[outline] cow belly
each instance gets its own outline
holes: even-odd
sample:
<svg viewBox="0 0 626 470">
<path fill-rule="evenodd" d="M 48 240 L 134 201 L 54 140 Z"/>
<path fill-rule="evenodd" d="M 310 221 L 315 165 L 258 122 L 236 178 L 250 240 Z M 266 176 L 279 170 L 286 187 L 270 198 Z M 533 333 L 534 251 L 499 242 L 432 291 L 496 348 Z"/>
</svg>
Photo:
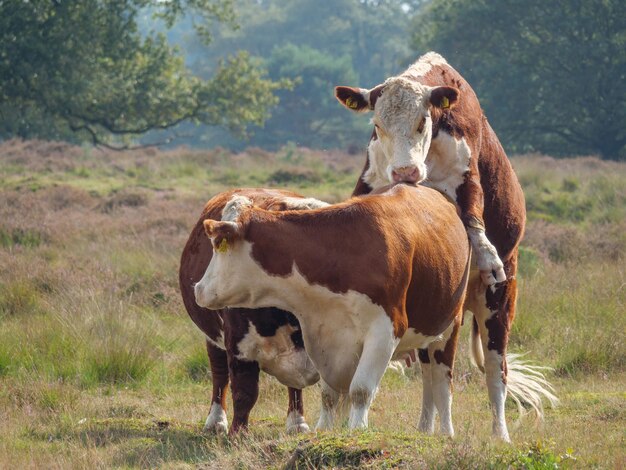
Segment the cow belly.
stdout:
<svg viewBox="0 0 626 470">
<path fill-rule="evenodd" d="M 249 323 L 249 328 L 247 333 L 237 345 L 239 352 L 238 359 L 258 362 L 260 369 L 273 376 L 283 384 L 289 387 L 301 389 L 315 383 L 319 380 L 319 376 L 312 362 L 303 348 L 296 347 L 292 341 L 291 336 L 297 328 L 289 324 L 279 327 L 273 336 L 265 337 L 259 334 L 254 324 Z"/>
<path fill-rule="evenodd" d="M 426 348 L 431 343 L 440 339 L 441 339 L 441 335 L 435 336 L 430 336 L 424 335 L 418 332 L 413 328 L 408 328 L 407 330 L 400 340 L 400 342 L 394 352 L 392 359 L 397 360 L 403 358 L 405 354 L 415 349 L 419 349 Z"/>
<path fill-rule="evenodd" d="M 391 321 L 383 309 L 369 301 L 360 303 L 360 308 L 334 308 L 326 310 L 331 315 L 320 315 L 320 312 L 313 312 L 309 315 L 304 315 L 299 319 L 302 326 L 303 337 L 307 351 L 324 381 L 333 389 L 338 392 L 347 393 L 363 352 L 364 341 L 371 332 L 372 326 L 381 320 L 391 325 Z M 341 295 L 359 297 L 363 294 L 349 293 Z"/>
</svg>

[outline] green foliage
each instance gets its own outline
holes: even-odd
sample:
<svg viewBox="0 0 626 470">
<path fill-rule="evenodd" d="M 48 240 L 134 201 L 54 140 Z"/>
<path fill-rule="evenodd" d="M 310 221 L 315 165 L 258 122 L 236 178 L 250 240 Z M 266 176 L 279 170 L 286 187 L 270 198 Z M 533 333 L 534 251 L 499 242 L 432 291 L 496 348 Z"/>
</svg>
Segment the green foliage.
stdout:
<svg viewBox="0 0 626 470">
<path fill-rule="evenodd" d="M 187 33 L 190 18 L 171 31 L 170 38 L 185 50 L 192 68 L 200 75 L 213 68 L 217 60 L 217 51 L 245 49 L 264 59 L 270 78 L 275 81 L 286 78 L 292 79 L 293 89 L 279 91 L 280 104 L 271 110 L 272 116 L 262 128 L 253 129 L 254 134 L 248 145 L 256 145 L 275 150 L 289 142 L 316 148 L 331 148 L 363 145 L 371 132 L 365 118 L 343 113 L 333 96 L 334 85 L 376 84 L 392 73 L 398 72 L 402 63 L 408 61 L 407 30 L 409 13 L 416 2 L 343 0 L 271 0 L 267 1 L 243 0 L 236 5 L 240 29 L 235 32 L 218 27 L 212 48 L 207 48 Z M 219 145 L 240 149 L 245 144 L 215 130 L 194 130 L 184 126 L 184 131 L 193 135 L 184 141 L 211 146 Z"/>
<path fill-rule="evenodd" d="M 30 315 L 39 311 L 39 294 L 31 282 L 24 279 L 13 279 L 6 283 L 0 283 L 0 319 L 4 316 L 11 316 Z"/>
<path fill-rule="evenodd" d="M 523 2 L 512 0 L 433 0 L 414 20 L 412 45 L 418 51 L 435 50 L 443 54 L 454 67 L 461 72 L 474 88 L 493 126 L 505 145 L 516 152 L 537 150 L 555 155 L 597 154 L 610 159 L 626 159 L 626 4 L 621 0 L 560 0 L 549 2 L 534 0 Z"/>
<path fill-rule="evenodd" d="M 39 232 L 32 230 L 17 228 L 10 230 L 4 228 L 0 228 L 0 247 L 10 247 L 16 245 L 30 248 L 39 246 L 43 242 L 45 237 Z"/>
<path fill-rule="evenodd" d="M 137 18 L 142 9 L 150 5 L 170 24 L 184 12 L 200 11 L 198 27 L 206 38 L 206 21 L 213 19 L 232 22 L 232 0 L 180 0 L 169 2 L 142 0 L 65 2 L 25 1 L 0 2 L 0 137 L 13 136 L 81 140 L 124 146 L 130 138 L 155 129 L 168 129 L 185 120 L 228 127 L 240 132 L 249 124 L 262 124 L 270 107 L 277 103 L 273 93 L 281 84 L 270 81 L 248 55 L 242 53 L 214 66 L 212 78 L 203 80 L 188 71 L 180 53 L 169 45 L 163 35 L 151 32 L 142 37 L 137 26 Z"/>
<path fill-rule="evenodd" d="M 185 357 L 183 364 L 183 368 L 187 377 L 195 382 L 206 382 L 211 377 L 211 373 L 208 360 L 207 352 L 205 348 L 194 348 L 190 354 Z"/>
</svg>

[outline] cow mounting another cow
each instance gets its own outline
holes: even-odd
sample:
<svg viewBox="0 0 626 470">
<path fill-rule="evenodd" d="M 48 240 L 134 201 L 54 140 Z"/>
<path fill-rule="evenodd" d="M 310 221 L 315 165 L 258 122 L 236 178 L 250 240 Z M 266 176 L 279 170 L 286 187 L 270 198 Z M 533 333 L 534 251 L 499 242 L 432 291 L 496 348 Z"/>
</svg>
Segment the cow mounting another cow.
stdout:
<svg viewBox="0 0 626 470">
<path fill-rule="evenodd" d="M 439 54 L 429 52 L 403 72 L 370 89 L 338 86 L 335 92 L 337 99 L 347 108 L 356 112 L 372 111 L 374 128 L 368 148 L 365 166 L 352 195 L 366 194 L 390 183 L 402 181 L 422 184 L 436 189 L 455 200 L 473 249 L 472 256 L 476 269 L 470 277 L 466 309 L 473 313 L 472 346 L 475 361 L 485 373 L 493 412 L 493 434 L 506 441 L 510 440 L 505 418 L 504 402 L 508 392 L 517 401 L 526 401 L 541 414 L 542 396 L 554 405 L 557 400 L 539 368 L 520 362 L 517 356 L 507 355 L 508 334 L 514 317 L 517 292 L 516 276 L 519 244 L 523 235 L 526 216 L 524 198 L 520 184 L 495 133 L 489 124 L 471 87 Z M 423 366 L 434 360 L 427 351 L 421 351 L 419 355 Z"/>
</svg>

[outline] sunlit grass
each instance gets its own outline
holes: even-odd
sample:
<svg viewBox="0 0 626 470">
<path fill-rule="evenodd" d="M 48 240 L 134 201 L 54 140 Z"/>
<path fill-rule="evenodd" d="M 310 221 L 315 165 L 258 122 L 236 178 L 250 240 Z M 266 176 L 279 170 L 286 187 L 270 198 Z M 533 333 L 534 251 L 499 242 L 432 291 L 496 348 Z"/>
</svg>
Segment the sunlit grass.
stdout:
<svg viewBox="0 0 626 470">
<path fill-rule="evenodd" d="M 387 373 L 370 413 L 371 430 L 351 433 L 344 429 L 319 435 L 285 436 L 287 390 L 268 376 L 262 376 L 260 400 L 252 412 L 250 433 L 234 440 L 202 434 L 202 426 L 208 412 L 211 384 L 203 336 L 186 315 L 178 291 L 177 273 L 180 251 L 207 198 L 233 185 L 283 187 L 334 202 L 348 197 L 363 163 L 360 157 L 288 147 L 274 155 L 255 148 L 237 156 L 225 151 L 149 151 L 117 154 L 55 145 L 53 157 L 46 158 L 46 143 L 3 143 L 9 159 L 0 190 L 0 468 L 202 467 L 223 468 L 315 467 L 426 468 L 624 468 L 624 430 L 626 426 L 625 287 L 626 166 L 590 159 L 558 161 L 544 157 L 513 159 L 525 190 L 529 211 L 529 224 L 520 259 L 518 311 L 511 335 L 511 351 L 528 353 L 526 358 L 555 369 L 548 374 L 562 403 L 556 410 L 546 409 L 546 421 L 538 427 L 530 416 L 517 423 L 516 407 L 507 407 L 513 446 L 505 446 L 490 439 L 491 417 L 483 376 L 469 364 L 467 346 L 468 327 L 464 327 L 455 372 L 454 422 L 457 434 L 454 440 L 417 433 L 421 396 L 420 374 Z M 304 400 L 308 423 L 313 427 L 319 412 L 319 388 L 306 388 Z"/>
</svg>

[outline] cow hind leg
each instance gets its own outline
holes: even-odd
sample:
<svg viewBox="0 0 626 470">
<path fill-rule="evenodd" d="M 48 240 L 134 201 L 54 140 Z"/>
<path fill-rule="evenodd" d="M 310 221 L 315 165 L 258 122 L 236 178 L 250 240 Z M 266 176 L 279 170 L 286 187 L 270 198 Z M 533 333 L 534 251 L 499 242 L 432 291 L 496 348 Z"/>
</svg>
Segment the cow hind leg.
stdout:
<svg viewBox="0 0 626 470">
<path fill-rule="evenodd" d="M 320 416 L 316 425 L 316 430 L 322 431 L 327 430 L 332 430 L 339 415 L 340 402 L 343 400 L 341 394 L 333 389 L 321 378 L 321 405 Z"/>
<path fill-rule="evenodd" d="M 393 328 L 388 318 L 385 314 L 379 321 L 375 321 L 370 327 L 365 339 L 361 356 L 356 370 L 350 384 L 349 393 L 351 404 L 349 420 L 349 428 L 368 428 L 368 412 L 380 382 L 399 340 L 393 337 Z"/>
<path fill-rule="evenodd" d="M 302 399 L 302 391 L 303 390 L 289 387 L 288 389 L 289 399 L 288 413 L 287 418 L 286 429 L 287 433 L 292 433 L 307 432 L 310 430 L 304 418 L 304 409 Z"/>
<path fill-rule="evenodd" d="M 233 400 L 233 420 L 230 431 L 230 435 L 236 433 L 248 426 L 249 415 L 258 398 L 259 390 L 259 378 L 260 370 L 257 361 L 244 361 L 232 356 L 229 359 L 229 367 Z"/>
<path fill-rule="evenodd" d="M 436 410 L 432 386 L 432 378 L 431 359 L 427 348 L 418 350 L 418 357 L 421 365 L 422 375 L 422 401 L 421 412 L 418 427 L 419 431 L 429 434 L 433 434 L 434 432 Z"/>
<path fill-rule="evenodd" d="M 213 387 L 212 394 L 212 398 L 210 411 L 204 426 L 205 431 L 221 433 L 226 433 L 228 427 L 228 423 L 226 413 L 226 397 L 229 380 L 227 357 L 225 351 L 213 345 L 207 341 L 206 345 L 210 363 Z"/>
<path fill-rule="evenodd" d="M 505 402 L 507 394 L 507 369 L 506 354 L 510 324 L 514 315 L 516 295 L 516 284 L 515 279 L 511 279 L 499 284 L 494 288 L 486 288 L 483 305 L 475 305 L 473 308 L 483 348 L 483 361 L 489 397 L 493 416 L 492 427 L 492 435 L 506 442 L 510 442 L 505 413 Z"/>
<path fill-rule="evenodd" d="M 443 334 L 441 340 L 431 343 L 428 348 L 429 357 L 431 361 L 431 369 L 432 391 L 434 403 L 440 418 L 440 431 L 443 435 L 454 436 L 454 430 L 452 422 L 452 376 L 454 360 L 456 351 L 461 323 L 461 315 L 457 315 L 454 323 L 449 326 Z"/>
</svg>

